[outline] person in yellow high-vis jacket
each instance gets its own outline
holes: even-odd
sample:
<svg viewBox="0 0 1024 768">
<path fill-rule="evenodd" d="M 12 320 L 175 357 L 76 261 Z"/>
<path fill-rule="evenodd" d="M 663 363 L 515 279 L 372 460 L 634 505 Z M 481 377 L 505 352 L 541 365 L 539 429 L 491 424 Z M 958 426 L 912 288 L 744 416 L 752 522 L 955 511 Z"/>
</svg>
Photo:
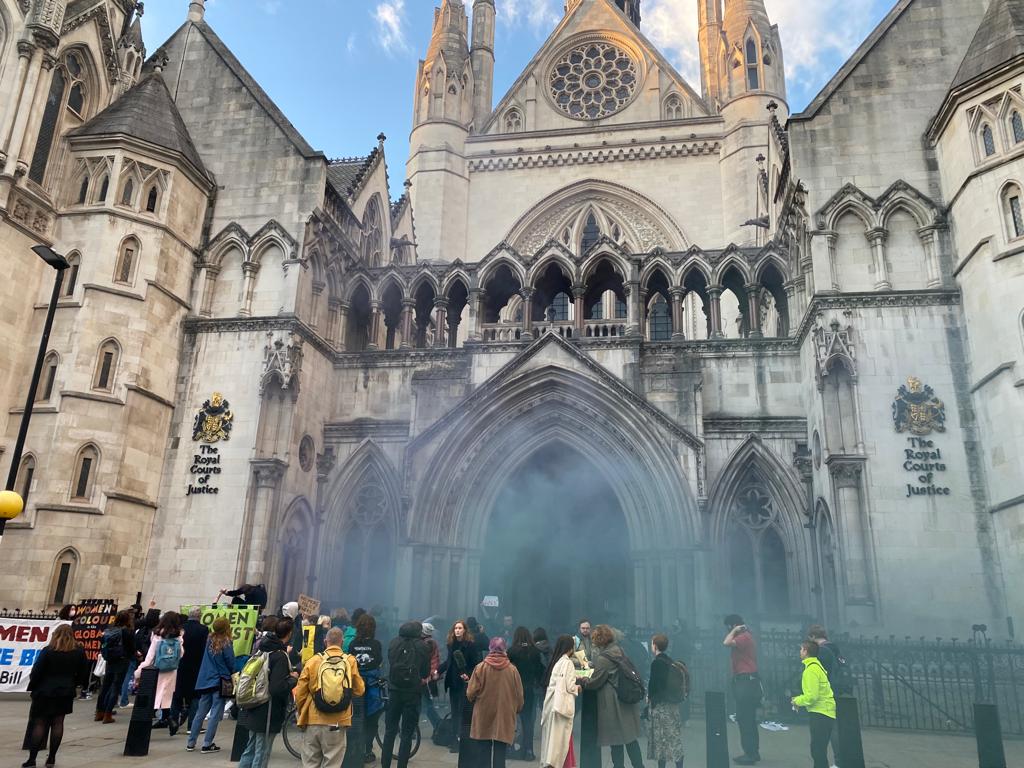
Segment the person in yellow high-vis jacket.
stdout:
<svg viewBox="0 0 1024 768">
<path fill-rule="evenodd" d="M 829 768 L 828 747 L 836 716 L 836 705 L 834 695 L 826 671 L 818 659 L 819 647 L 816 642 L 806 641 L 801 646 L 800 655 L 804 668 L 802 676 L 802 694 L 792 698 L 793 706 L 807 709 L 809 714 L 811 739 L 810 748 L 814 768 Z"/>
</svg>

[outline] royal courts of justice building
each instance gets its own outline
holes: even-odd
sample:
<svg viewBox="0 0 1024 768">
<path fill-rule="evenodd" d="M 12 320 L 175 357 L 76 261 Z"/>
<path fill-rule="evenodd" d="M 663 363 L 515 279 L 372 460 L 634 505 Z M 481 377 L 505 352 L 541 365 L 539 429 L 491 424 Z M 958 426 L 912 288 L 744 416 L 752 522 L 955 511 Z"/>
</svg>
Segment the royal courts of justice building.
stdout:
<svg viewBox="0 0 1024 768">
<path fill-rule="evenodd" d="M 205 20 L 204 0 L 180 0 L 183 25 L 156 51 L 145 51 L 137 5 L 130 0 L 0 0 L 0 333 L 0 470 L 9 465 L 54 277 L 29 248 L 45 243 L 69 258 L 17 484 L 28 505 L 2 540 L 0 606 L 38 609 L 91 596 L 131 602 L 140 588 L 166 606 L 212 597 L 222 585 L 263 581 L 274 604 L 304 591 L 330 606 L 383 605 L 398 614 L 460 614 L 499 592 L 510 609 L 564 624 L 585 613 L 639 626 L 712 625 L 732 609 L 779 623 L 814 619 L 852 632 L 963 636 L 979 621 L 1000 637 L 1023 618 L 1024 525 L 1024 1 L 900 0 L 802 113 L 789 114 L 784 73 L 786 31 L 774 25 L 762 0 L 679 0 L 699 15 L 700 82 L 688 83 L 644 34 L 641 0 L 567 0 L 563 16 L 507 93 L 494 93 L 495 1 L 441 1 L 419 66 L 406 83 L 380 83 L 414 99 L 410 141 L 367 137 L 365 156 L 332 160 L 306 142 Z M 406 182 L 400 199 L 390 197 L 388 173 Z"/>
</svg>

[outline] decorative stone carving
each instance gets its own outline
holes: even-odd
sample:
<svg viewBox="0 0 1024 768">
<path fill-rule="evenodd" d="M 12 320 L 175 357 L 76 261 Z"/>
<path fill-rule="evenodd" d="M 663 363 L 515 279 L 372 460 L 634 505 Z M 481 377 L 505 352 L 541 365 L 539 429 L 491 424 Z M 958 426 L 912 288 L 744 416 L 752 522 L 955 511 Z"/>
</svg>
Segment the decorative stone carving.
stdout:
<svg viewBox="0 0 1024 768">
<path fill-rule="evenodd" d="M 10 208 L 10 219 L 46 239 L 50 239 L 52 235 L 51 230 L 53 218 L 49 211 L 18 191 L 13 191 Z"/>
<path fill-rule="evenodd" d="M 594 41 L 577 47 L 564 54 L 554 65 L 549 76 L 550 93 L 555 105 L 568 116 L 577 120 L 595 120 L 615 114 L 625 107 L 636 94 L 639 76 L 639 66 L 630 54 L 611 43 Z"/>
<path fill-rule="evenodd" d="M 819 323 L 814 332 L 814 343 L 816 366 L 816 375 L 819 391 L 824 389 L 826 379 L 833 365 L 838 363 L 843 365 L 851 377 L 855 379 L 857 375 L 856 358 L 856 349 L 853 343 L 851 326 L 842 327 L 838 318 L 833 318 L 827 329 L 822 325 L 819 316 Z"/>
<path fill-rule="evenodd" d="M 945 432 L 945 405 L 935 394 L 932 388 L 915 377 L 909 377 L 905 386 L 900 387 L 893 405 L 893 415 L 896 431 L 900 433 L 907 432 L 919 436 L 925 436 L 934 432 Z"/>
<path fill-rule="evenodd" d="M 280 377 L 281 389 L 289 389 L 300 374 L 302 362 L 304 341 L 294 332 L 282 332 L 267 331 L 267 342 L 264 349 L 264 373 L 262 379 L 261 394 L 268 382 L 275 378 L 272 374 L 276 373 Z"/>
<path fill-rule="evenodd" d="M 648 252 L 659 247 L 672 247 L 673 238 L 659 226 L 651 216 L 638 206 L 632 206 L 609 196 L 590 196 L 585 201 L 569 200 L 550 210 L 535 222 L 513 245 L 520 253 L 533 254 L 543 248 L 550 240 L 557 240 L 560 233 L 567 227 L 571 228 L 582 207 L 597 206 L 606 210 L 608 218 L 618 223 L 625 231 L 624 241 L 629 242 L 638 252 Z"/>
</svg>

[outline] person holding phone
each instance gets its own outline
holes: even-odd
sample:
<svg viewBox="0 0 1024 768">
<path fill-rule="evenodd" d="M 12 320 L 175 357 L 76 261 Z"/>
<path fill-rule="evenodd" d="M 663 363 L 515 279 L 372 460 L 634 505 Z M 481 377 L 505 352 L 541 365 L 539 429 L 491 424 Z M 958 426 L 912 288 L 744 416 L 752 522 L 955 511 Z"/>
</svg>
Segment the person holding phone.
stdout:
<svg viewBox="0 0 1024 768">
<path fill-rule="evenodd" d="M 756 641 L 740 615 L 734 614 L 725 617 L 725 625 L 729 630 L 722 643 L 731 649 L 731 669 L 733 677 L 733 688 L 736 705 L 736 721 L 739 729 L 743 755 L 734 758 L 734 762 L 739 765 L 753 765 L 760 761 L 757 710 L 761 704 L 763 694 L 758 669 Z"/>
</svg>

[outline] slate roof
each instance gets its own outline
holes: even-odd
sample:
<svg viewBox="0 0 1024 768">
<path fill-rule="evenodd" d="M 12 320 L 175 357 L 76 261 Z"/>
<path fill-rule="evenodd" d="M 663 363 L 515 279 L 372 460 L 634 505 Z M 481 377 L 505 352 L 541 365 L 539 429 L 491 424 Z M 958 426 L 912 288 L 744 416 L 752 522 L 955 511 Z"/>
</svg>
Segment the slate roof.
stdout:
<svg viewBox="0 0 1024 768">
<path fill-rule="evenodd" d="M 358 189 L 379 153 L 379 148 L 375 148 L 368 156 L 364 157 L 347 158 L 335 160 L 330 162 L 327 169 L 327 175 L 328 181 L 340 195 L 346 198 L 351 197 Z"/>
<path fill-rule="evenodd" d="M 952 85 L 952 90 L 960 87 L 1024 53 L 1024 0 L 992 0 L 957 74 Z"/>
<path fill-rule="evenodd" d="M 161 72 L 152 71 L 120 98 L 83 125 L 71 132 L 73 137 L 87 137 L 117 135 L 124 134 L 180 154 L 201 173 L 209 178 L 209 174 L 172 99 Z"/>
</svg>

